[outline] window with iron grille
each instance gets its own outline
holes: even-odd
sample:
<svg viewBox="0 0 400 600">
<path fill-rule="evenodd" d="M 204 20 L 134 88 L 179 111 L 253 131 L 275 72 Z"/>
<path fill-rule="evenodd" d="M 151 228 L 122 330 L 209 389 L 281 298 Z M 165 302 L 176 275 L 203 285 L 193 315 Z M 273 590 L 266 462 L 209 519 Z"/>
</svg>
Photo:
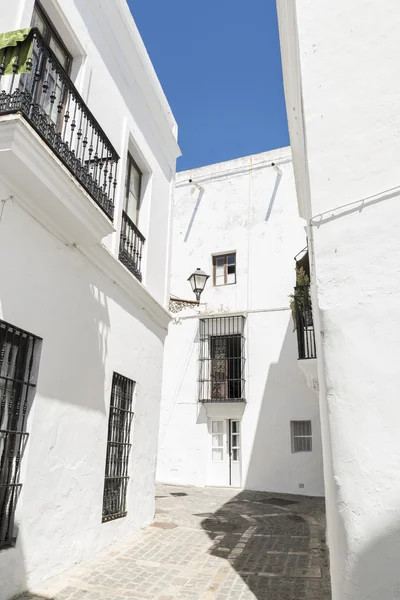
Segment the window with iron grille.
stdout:
<svg viewBox="0 0 400 600">
<path fill-rule="evenodd" d="M 311 421 L 291 421 L 291 435 L 292 453 L 301 452 L 305 451 L 310 452 L 312 451 L 312 432 Z"/>
<path fill-rule="evenodd" d="M 20 470 L 21 460 L 26 444 L 28 436 L 26 429 L 26 422 L 31 405 L 36 384 L 38 353 L 40 338 L 0 320 L 0 548 L 13 546 L 16 540 L 16 533 L 14 523 L 15 511 L 22 484 L 20 480 Z"/>
<path fill-rule="evenodd" d="M 199 329 L 199 402 L 236 402 L 245 401 L 245 349 L 244 326 L 245 320 L 243 316 L 232 316 L 228 317 L 214 317 L 200 320 Z"/>
<path fill-rule="evenodd" d="M 127 488 L 129 479 L 128 472 L 129 457 L 131 446 L 131 428 L 133 416 L 132 405 L 135 382 L 114 372 L 113 376 L 109 419 L 104 489 L 102 522 L 104 522 L 126 516 L 126 504 Z"/>
</svg>

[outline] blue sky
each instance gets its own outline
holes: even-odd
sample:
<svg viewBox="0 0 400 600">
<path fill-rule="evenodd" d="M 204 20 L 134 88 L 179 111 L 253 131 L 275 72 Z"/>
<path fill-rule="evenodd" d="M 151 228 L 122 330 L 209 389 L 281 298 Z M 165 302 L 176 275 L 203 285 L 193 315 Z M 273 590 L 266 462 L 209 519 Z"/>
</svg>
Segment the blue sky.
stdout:
<svg viewBox="0 0 400 600">
<path fill-rule="evenodd" d="M 176 166 L 180 171 L 289 145 L 283 90 L 275 0 L 127 0 L 179 126 L 179 143 L 183 154 Z"/>
</svg>

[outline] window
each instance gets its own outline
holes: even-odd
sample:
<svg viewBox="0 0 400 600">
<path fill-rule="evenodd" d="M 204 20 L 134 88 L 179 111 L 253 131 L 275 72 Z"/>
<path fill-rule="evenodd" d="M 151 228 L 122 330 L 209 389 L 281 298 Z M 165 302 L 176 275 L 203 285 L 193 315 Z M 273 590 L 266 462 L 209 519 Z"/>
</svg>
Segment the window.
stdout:
<svg viewBox="0 0 400 600">
<path fill-rule="evenodd" d="M 132 407 L 135 382 L 114 372 L 113 376 L 110 407 L 105 475 L 103 503 L 103 512 L 102 521 L 104 522 L 126 516 L 126 497 L 129 478 L 128 471 L 129 455 L 131 447 L 131 427 L 133 416 Z"/>
<path fill-rule="evenodd" d="M 312 434 L 311 421 L 291 421 L 291 433 L 292 453 L 301 452 L 312 452 Z"/>
<path fill-rule="evenodd" d="M 50 20 L 38 2 L 37 2 L 34 7 L 31 26 L 38 29 L 46 42 L 54 53 L 65 71 L 69 74 L 72 58 Z"/>
<path fill-rule="evenodd" d="M 223 462 L 224 458 L 224 437 L 223 433 L 224 421 L 212 421 L 212 462 Z"/>
<path fill-rule="evenodd" d="M 218 317 L 200 320 L 199 333 L 200 348 L 199 363 L 199 402 L 244 401 L 244 369 L 245 365 L 244 350 L 244 316 L 233 316 L 231 317 Z"/>
<path fill-rule="evenodd" d="M 8 547 L 14 545 L 16 538 L 14 527 L 14 521 L 15 511 L 22 484 L 19 477 L 21 460 L 28 437 L 26 429 L 26 422 L 35 389 L 37 368 L 35 361 L 39 344 L 39 338 L 0 320 L 0 548 Z"/>
<path fill-rule="evenodd" d="M 142 181 L 142 173 L 129 153 L 128 155 L 125 182 L 125 201 L 124 210 L 127 215 L 134 225 L 138 226 L 139 221 L 140 201 Z"/>
<path fill-rule="evenodd" d="M 213 272 L 214 286 L 219 286 L 231 284 L 236 284 L 236 253 L 231 253 L 223 255 L 213 256 Z"/>
<path fill-rule="evenodd" d="M 65 111 L 67 92 L 61 78 L 54 67 L 53 62 L 41 49 L 41 45 L 33 44 L 32 50 L 33 70 L 39 76 L 36 84 L 33 102 L 39 104 L 57 127 L 58 133 L 62 130 Z M 65 71 L 68 76 L 70 73 L 72 58 L 54 27 L 39 3 L 35 3 L 31 24 L 33 28 L 37 28 L 42 36 L 44 41 L 54 54 Z M 32 87 L 31 77 L 22 75 L 20 83 L 21 90 Z M 62 110 L 58 108 L 63 106 Z"/>
</svg>

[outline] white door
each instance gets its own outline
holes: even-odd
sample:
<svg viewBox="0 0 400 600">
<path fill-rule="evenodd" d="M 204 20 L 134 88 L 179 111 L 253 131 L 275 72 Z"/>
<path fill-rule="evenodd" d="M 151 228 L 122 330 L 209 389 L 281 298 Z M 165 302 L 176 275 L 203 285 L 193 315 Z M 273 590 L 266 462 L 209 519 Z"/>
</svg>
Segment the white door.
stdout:
<svg viewBox="0 0 400 600">
<path fill-rule="evenodd" d="M 217 486 L 226 486 L 241 487 L 241 454 L 240 431 L 240 421 L 227 419 L 219 419 L 210 421 L 210 444 L 208 476 L 208 485 Z"/>
<path fill-rule="evenodd" d="M 211 420 L 211 443 L 210 454 L 211 461 L 209 464 L 209 485 L 221 486 L 225 486 L 229 485 L 227 466 L 228 458 L 228 448 L 227 423 L 225 419 L 219 420 Z"/>
</svg>

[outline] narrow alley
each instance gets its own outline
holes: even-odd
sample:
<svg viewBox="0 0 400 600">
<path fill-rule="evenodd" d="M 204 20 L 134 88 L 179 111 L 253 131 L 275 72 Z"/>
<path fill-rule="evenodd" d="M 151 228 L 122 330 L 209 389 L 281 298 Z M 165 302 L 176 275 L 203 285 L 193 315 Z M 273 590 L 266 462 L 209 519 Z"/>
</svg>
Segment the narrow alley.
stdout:
<svg viewBox="0 0 400 600">
<path fill-rule="evenodd" d="M 328 557 L 325 545 L 324 499 L 223 489 L 165 486 L 158 486 L 156 515 L 153 524 L 132 538 L 114 546 L 94 560 L 47 584 L 39 596 L 24 593 L 20 600 L 135 600 L 139 599 L 164 600 L 330 600 Z"/>
</svg>

